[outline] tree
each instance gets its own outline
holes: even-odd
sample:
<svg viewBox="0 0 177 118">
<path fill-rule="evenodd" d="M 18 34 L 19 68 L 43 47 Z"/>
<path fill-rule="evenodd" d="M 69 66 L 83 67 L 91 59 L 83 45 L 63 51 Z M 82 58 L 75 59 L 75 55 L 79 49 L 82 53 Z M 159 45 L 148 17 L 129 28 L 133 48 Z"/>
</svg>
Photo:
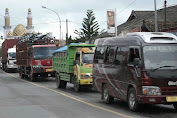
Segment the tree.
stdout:
<svg viewBox="0 0 177 118">
<path fill-rule="evenodd" d="M 80 28 L 81 31 L 80 32 L 77 30 L 76 29 L 74 33 L 78 35 L 80 37 L 76 40 L 80 39 L 78 40 L 84 41 L 88 41 L 89 39 L 89 43 L 91 43 L 91 39 L 94 37 L 98 36 L 99 25 L 97 21 L 96 20 L 95 14 L 94 14 L 92 10 L 87 10 L 87 14 L 86 15 L 87 17 L 83 19 L 82 28 Z"/>
</svg>

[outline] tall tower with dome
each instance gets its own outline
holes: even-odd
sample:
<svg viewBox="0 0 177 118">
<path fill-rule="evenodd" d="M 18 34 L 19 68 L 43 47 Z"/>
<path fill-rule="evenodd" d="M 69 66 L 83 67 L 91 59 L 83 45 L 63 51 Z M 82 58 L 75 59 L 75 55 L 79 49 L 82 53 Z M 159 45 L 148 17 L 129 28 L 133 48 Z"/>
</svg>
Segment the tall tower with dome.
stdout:
<svg viewBox="0 0 177 118">
<path fill-rule="evenodd" d="M 34 32 L 34 30 L 33 32 L 34 28 L 32 24 L 32 15 L 31 10 L 29 7 L 28 12 L 27 20 L 27 24 L 26 28 L 23 24 L 18 24 L 13 30 L 13 32 L 11 32 L 11 28 L 12 28 L 10 25 L 10 21 L 9 10 L 7 7 L 5 11 L 5 17 L 4 15 L 5 21 L 5 26 L 3 27 L 4 29 L 4 39 L 18 37 L 23 35 L 27 33 L 31 33 Z"/>
<path fill-rule="evenodd" d="M 26 27 L 29 33 L 32 33 L 34 28 L 32 25 L 32 15 L 30 7 L 28 10 L 27 22 L 27 26 Z"/>
<path fill-rule="evenodd" d="M 9 10 L 7 7 L 5 10 L 5 17 L 4 15 L 5 22 L 5 26 L 3 26 L 4 30 L 4 38 L 6 38 L 8 33 L 11 31 L 10 21 Z"/>
</svg>

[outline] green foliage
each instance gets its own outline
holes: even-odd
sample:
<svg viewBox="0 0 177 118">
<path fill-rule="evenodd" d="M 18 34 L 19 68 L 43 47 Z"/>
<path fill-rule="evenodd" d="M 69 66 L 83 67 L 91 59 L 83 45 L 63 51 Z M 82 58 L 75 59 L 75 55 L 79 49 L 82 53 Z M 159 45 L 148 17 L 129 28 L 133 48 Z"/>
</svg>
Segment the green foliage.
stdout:
<svg viewBox="0 0 177 118">
<path fill-rule="evenodd" d="M 75 40 L 80 40 L 82 42 L 88 41 L 89 39 L 89 43 L 91 43 L 91 39 L 94 37 L 98 36 L 99 35 L 98 31 L 99 29 L 99 25 L 97 21 L 96 20 L 95 14 L 94 14 L 92 10 L 87 10 L 87 14 L 86 15 L 87 17 L 83 19 L 82 28 L 79 29 L 82 31 L 75 30 L 75 32 L 73 32 L 79 36 L 80 37 Z"/>
</svg>

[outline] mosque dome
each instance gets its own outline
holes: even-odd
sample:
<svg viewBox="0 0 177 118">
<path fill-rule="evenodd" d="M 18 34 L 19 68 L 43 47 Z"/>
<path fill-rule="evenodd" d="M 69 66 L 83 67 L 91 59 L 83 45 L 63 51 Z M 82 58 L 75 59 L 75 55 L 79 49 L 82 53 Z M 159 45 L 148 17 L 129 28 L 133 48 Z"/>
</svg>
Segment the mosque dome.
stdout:
<svg viewBox="0 0 177 118">
<path fill-rule="evenodd" d="M 13 36 L 13 34 L 10 30 L 7 35 L 9 37 Z"/>
<path fill-rule="evenodd" d="M 13 32 L 13 36 L 21 36 L 27 33 L 27 30 L 24 25 L 20 24 L 19 24 L 14 28 Z"/>
</svg>

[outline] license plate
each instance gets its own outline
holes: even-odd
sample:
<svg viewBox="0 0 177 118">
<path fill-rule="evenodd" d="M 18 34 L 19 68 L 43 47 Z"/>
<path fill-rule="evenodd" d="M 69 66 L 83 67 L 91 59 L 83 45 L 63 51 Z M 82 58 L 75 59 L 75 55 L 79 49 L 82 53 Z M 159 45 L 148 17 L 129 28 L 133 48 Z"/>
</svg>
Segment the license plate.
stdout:
<svg viewBox="0 0 177 118">
<path fill-rule="evenodd" d="M 177 96 L 173 96 L 171 97 L 166 97 L 167 102 L 177 102 Z"/>
<path fill-rule="evenodd" d="M 51 69 L 46 69 L 46 72 L 51 72 L 53 70 Z"/>
</svg>

